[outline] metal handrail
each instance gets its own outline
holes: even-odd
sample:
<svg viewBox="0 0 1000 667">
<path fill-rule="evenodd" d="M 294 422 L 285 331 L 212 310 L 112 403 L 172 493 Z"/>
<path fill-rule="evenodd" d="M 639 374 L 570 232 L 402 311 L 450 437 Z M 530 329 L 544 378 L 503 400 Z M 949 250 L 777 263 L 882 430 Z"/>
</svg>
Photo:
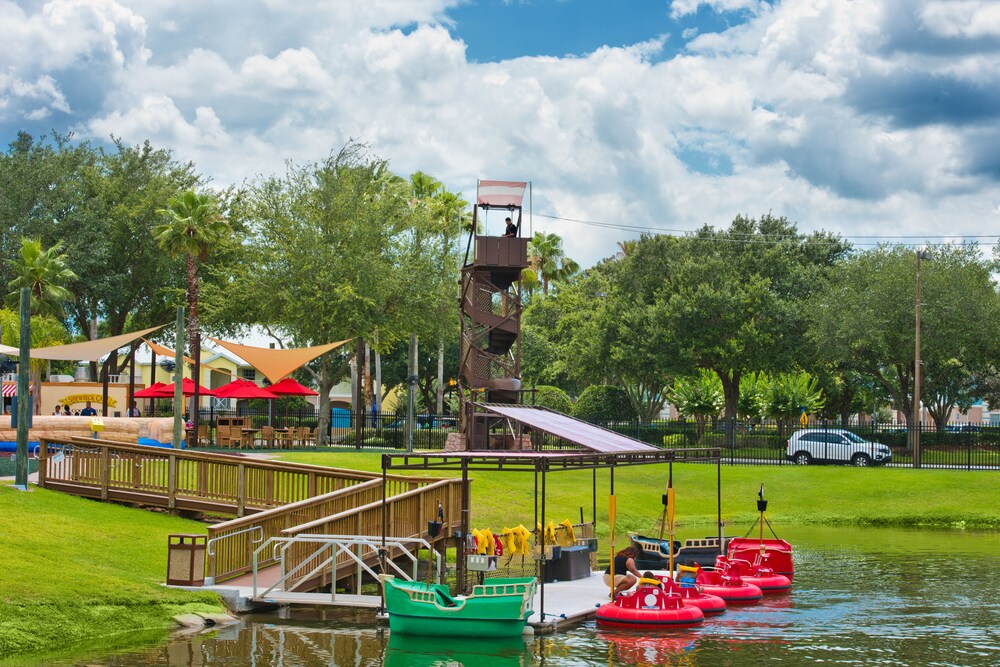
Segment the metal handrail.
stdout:
<svg viewBox="0 0 1000 667">
<path fill-rule="evenodd" d="M 412 579 L 416 579 L 418 558 L 412 554 L 407 545 L 423 546 L 431 552 L 435 561 L 436 581 L 441 583 L 442 555 L 425 538 L 386 538 L 383 544 L 382 536 L 330 535 L 318 535 L 310 534 L 291 537 L 271 537 L 253 552 L 252 590 L 254 599 L 263 598 L 275 591 L 281 585 L 322 552 L 332 547 L 333 553 L 305 575 L 305 579 L 319 572 L 329 564 L 335 561 L 339 551 L 345 553 L 362 569 L 377 579 L 379 575 L 348 548 L 354 546 L 364 546 L 377 553 L 384 548 L 397 548 L 414 563 Z M 279 560 L 281 568 L 281 577 L 265 590 L 259 594 L 257 578 L 261 553 L 269 547 L 271 548 L 271 560 Z M 290 571 L 285 571 L 285 558 L 288 548 L 296 544 L 315 544 L 319 546 L 311 556 Z M 386 562 L 406 580 L 405 572 L 390 561 Z M 331 587 L 331 599 L 336 600 L 336 585 Z"/>
<path fill-rule="evenodd" d="M 255 539 L 251 537 L 251 544 L 260 544 L 264 539 L 263 526 L 256 525 L 209 539 L 206 544 L 206 551 L 210 565 L 208 569 L 214 575 L 211 577 L 206 577 L 206 585 L 213 585 L 215 571 L 214 560 L 216 553 L 214 548 L 217 543 L 223 540 L 243 534 L 256 532 L 260 535 Z"/>
</svg>

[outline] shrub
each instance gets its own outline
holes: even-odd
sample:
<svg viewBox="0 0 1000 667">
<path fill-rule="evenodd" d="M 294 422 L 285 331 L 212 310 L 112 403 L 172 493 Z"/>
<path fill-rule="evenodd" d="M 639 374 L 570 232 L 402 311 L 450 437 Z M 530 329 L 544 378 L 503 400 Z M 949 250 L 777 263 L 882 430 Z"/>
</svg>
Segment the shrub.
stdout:
<svg viewBox="0 0 1000 667">
<path fill-rule="evenodd" d="M 664 448 L 678 448 L 686 446 L 687 442 L 687 438 L 684 434 L 677 433 L 673 434 L 664 435 L 662 439 Z"/>
<path fill-rule="evenodd" d="M 593 385 L 586 388 L 573 406 L 572 416 L 589 422 L 624 420 L 635 419 L 635 415 L 627 395 L 622 388 L 608 385 Z"/>
<path fill-rule="evenodd" d="M 558 387 L 545 385 L 539 385 L 535 389 L 534 401 L 535 405 L 551 409 L 565 414 L 569 414 L 573 407 L 572 401 L 566 392 Z"/>
</svg>

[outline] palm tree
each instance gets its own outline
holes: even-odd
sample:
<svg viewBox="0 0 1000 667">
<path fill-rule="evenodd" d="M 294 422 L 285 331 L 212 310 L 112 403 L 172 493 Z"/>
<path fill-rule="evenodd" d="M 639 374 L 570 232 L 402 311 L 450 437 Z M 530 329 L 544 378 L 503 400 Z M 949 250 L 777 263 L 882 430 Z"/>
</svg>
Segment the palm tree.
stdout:
<svg viewBox="0 0 1000 667">
<path fill-rule="evenodd" d="M 190 190 L 170 198 L 167 208 L 157 211 L 168 218 L 167 222 L 154 228 L 153 233 L 160 245 L 174 257 L 185 255 L 187 269 L 188 333 L 191 354 L 197 365 L 200 360 L 200 343 L 198 309 L 198 279 L 199 265 L 207 259 L 212 249 L 227 238 L 232 231 L 227 221 L 223 218 L 211 196 Z M 194 429 L 197 434 L 199 412 L 197 404 L 193 410 Z M 201 381 L 195 372 L 196 385 Z"/>
<path fill-rule="evenodd" d="M 543 294 L 548 295 L 550 282 L 556 282 L 565 281 L 572 277 L 579 269 L 579 265 L 571 259 L 565 256 L 562 247 L 562 239 L 557 234 L 551 233 L 536 232 L 531 240 L 529 247 L 529 264 L 541 281 Z"/>
<path fill-rule="evenodd" d="M 617 256 L 621 258 L 627 257 L 635 251 L 638 243 L 635 239 L 626 240 L 617 242 L 617 245 L 619 249 Z"/>
<path fill-rule="evenodd" d="M 7 303 L 16 306 L 21 289 L 27 287 L 30 291 L 30 307 L 32 314 L 47 315 L 57 315 L 63 302 L 71 298 L 72 294 L 65 286 L 79 277 L 67 265 L 67 257 L 62 251 L 62 243 L 58 242 L 49 248 L 43 250 L 40 240 L 23 239 L 20 260 L 7 260 L 17 276 L 7 284 L 11 291 L 7 296 Z"/>
<path fill-rule="evenodd" d="M 442 246 L 440 272 L 442 293 L 439 299 L 438 361 L 435 414 L 441 415 L 443 411 L 444 381 L 444 357 L 445 353 L 444 330 L 448 319 L 444 309 L 452 307 L 457 294 L 455 288 L 456 282 L 454 273 L 455 265 L 448 266 L 452 239 L 457 238 L 463 230 L 471 229 L 471 216 L 468 211 L 469 204 L 459 195 L 440 187 L 430 204 L 435 218 L 439 224 L 439 229 L 442 239 Z"/>
</svg>

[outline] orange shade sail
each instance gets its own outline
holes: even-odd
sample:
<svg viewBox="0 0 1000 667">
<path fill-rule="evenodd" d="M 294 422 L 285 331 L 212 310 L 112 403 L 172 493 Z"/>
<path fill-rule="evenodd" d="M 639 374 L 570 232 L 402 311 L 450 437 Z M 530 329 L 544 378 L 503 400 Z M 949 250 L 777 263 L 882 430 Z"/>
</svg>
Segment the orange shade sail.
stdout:
<svg viewBox="0 0 1000 667">
<path fill-rule="evenodd" d="M 260 372 L 274 384 L 278 381 L 312 360 L 354 339 L 348 339 L 315 347 L 281 349 L 263 348 L 238 344 L 213 338 L 208 339 L 212 341 L 240 357 Z"/>
</svg>

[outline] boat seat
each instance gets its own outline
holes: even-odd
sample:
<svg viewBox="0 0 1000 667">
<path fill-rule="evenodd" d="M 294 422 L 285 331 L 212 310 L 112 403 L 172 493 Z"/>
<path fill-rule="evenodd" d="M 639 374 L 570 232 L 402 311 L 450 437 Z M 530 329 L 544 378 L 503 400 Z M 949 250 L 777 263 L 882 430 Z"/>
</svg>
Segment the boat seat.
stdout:
<svg viewBox="0 0 1000 667">
<path fill-rule="evenodd" d="M 458 604 L 449 594 L 439 590 L 436 591 L 436 592 L 442 606 L 449 607 L 457 607 Z"/>
</svg>

